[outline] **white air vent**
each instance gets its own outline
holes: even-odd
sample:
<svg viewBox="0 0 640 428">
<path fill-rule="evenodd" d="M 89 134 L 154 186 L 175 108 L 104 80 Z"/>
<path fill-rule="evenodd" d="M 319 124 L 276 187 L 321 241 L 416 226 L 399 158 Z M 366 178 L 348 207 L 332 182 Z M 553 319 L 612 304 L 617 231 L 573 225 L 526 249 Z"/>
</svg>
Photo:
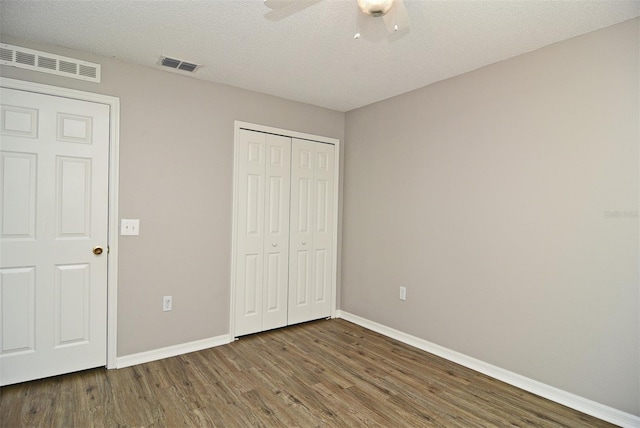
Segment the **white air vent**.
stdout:
<svg viewBox="0 0 640 428">
<path fill-rule="evenodd" d="M 157 64 L 167 67 L 184 71 L 192 73 L 202 66 L 201 65 L 193 63 L 188 62 L 183 60 L 172 58 L 164 56 L 161 56 Z"/>
<path fill-rule="evenodd" d="M 77 79 L 99 83 L 101 80 L 101 65 L 85 61 L 16 46 L 5 44 L 0 44 L 0 64 L 64 76 Z"/>
</svg>

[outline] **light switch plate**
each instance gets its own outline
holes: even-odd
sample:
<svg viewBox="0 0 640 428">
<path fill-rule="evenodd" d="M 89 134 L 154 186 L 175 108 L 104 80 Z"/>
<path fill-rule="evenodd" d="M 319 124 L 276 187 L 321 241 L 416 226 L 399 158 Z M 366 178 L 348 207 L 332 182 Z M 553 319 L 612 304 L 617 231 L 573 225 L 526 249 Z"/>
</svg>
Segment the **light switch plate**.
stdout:
<svg viewBox="0 0 640 428">
<path fill-rule="evenodd" d="M 120 235 L 139 235 L 140 219 L 121 219 L 121 230 Z"/>
</svg>

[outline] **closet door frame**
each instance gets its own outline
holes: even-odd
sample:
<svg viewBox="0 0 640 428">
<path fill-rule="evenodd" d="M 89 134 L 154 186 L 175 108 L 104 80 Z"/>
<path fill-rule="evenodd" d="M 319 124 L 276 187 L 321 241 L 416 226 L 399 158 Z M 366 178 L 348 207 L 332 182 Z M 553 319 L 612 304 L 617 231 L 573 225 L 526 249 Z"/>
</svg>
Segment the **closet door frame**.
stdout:
<svg viewBox="0 0 640 428">
<path fill-rule="evenodd" d="M 332 259 L 331 314 L 331 318 L 335 318 L 337 297 L 337 268 L 339 219 L 338 215 L 339 207 L 339 190 L 340 140 L 333 138 L 304 133 L 236 120 L 234 124 L 234 157 L 233 180 L 232 227 L 231 270 L 230 293 L 230 337 L 235 339 L 235 315 L 237 252 L 238 241 L 237 230 L 237 209 L 239 193 L 238 183 L 239 179 L 239 159 L 238 155 L 239 147 L 239 134 L 242 129 L 253 131 L 312 141 L 327 144 L 335 145 L 334 196 L 333 214 L 336 223 L 333 232 L 333 254 Z"/>
</svg>

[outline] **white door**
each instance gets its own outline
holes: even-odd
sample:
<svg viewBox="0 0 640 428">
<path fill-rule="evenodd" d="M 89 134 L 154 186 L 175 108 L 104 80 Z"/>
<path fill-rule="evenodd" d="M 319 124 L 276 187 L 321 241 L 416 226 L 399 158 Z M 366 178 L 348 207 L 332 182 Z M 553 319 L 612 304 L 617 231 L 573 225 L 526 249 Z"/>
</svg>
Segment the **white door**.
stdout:
<svg viewBox="0 0 640 428">
<path fill-rule="evenodd" d="M 5 385 L 105 365 L 106 360 L 108 173 L 109 151 L 109 109 L 107 105 L 2 88 L 0 93 L 1 115 L 0 138 L 0 333 L 0 384 Z M 101 255 L 93 254 L 96 246 L 105 249 Z"/>
<path fill-rule="evenodd" d="M 288 325 L 331 316 L 333 276 L 333 254 L 335 250 L 334 231 L 336 221 L 334 217 L 334 190 L 335 146 L 331 144 L 326 144 L 297 139 L 292 140 L 291 192 L 289 296 L 288 309 Z"/>
<path fill-rule="evenodd" d="M 285 326 L 287 322 L 287 298 L 289 223 L 290 156 L 291 138 L 240 129 L 236 156 L 238 164 L 237 199 L 236 262 L 235 335 L 238 336 Z"/>
</svg>

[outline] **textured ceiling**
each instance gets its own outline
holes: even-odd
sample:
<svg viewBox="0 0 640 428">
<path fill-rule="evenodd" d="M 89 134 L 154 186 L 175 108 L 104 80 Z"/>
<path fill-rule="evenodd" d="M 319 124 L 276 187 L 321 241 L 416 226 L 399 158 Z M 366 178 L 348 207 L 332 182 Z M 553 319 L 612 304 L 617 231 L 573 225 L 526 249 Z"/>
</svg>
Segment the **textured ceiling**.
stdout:
<svg viewBox="0 0 640 428">
<path fill-rule="evenodd" d="M 192 77 L 213 81 L 342 111 L 347 111 L 384 99 L 581 34 L 609 26 L 640 15 L 640 1 L 611 0 L 603 1 L 535 1 L 420 1 L 404 0 L 411 23 L 410 30 L 388 36 L 380 19 L 358 15 L 354 0 L 315 0 L 294 10 L 272 11 L 259 0 L 203 1 L 18 1 L 0 0 L 0 27 L 3 34 L 89 52 L 155 68 L 161 54 L 204 65 Z M 362 37 L 356 41 L 353 36 L 359 24 Z"/>
</svg>

